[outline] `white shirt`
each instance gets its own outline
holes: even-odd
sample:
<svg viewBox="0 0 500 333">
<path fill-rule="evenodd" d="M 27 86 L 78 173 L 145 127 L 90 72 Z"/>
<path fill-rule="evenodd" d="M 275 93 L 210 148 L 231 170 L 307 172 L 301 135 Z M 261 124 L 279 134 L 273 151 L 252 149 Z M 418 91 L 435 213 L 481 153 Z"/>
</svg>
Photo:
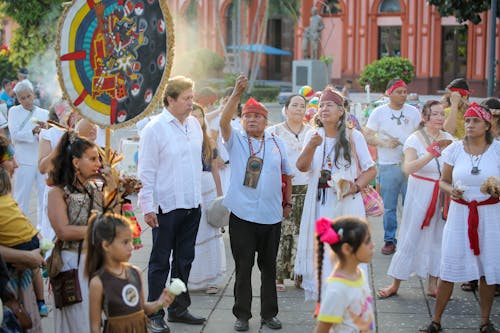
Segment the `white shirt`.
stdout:
<svg viewBox="0 0 500 333">
<path fill-rule="evenodd" d="M 268 128 L 269 132 L 279 136 L 284 143 L 289 163 L 293 172 L 292 185 L 306 185 L 308 182 L 308 172 L 301 172 L 297 169 L 296 164 L 297 160 L 301 153 L 304 145 L 306 134 L 311 127 L 307 124 L 303 126 L 300 132 L 297 136 L 288 129 L 284 122 L 279 124 L 275 125 Z"/>
<path fill-rule="evenodd" d="M 383 139 L 389 138 L 389 135 L 398 139 L 403 144 L 406 140 L 417 128 L 421 120 L 421 114 L 416 108 L 407 104 L 404 104 L 401 110 L 392 110 L 388 104 L 375 108 L 369 117 L 366 127 L 371 130 L 377 132 L 378 136 Z M 396 164 L 401 163 L 402 159 L 403 146 L 402 144 L 393 149 L 381 147 L 377 147 L 378 157 L 379 164 L 383 165 Z"/>
<path fill-rule="evenodd" d="M 7 128 L 8 124 L 7 117 L 7 104 L 5 103 L 0 103 L 0 129 Z"/>
<path fill-rule="evenodd" d="M 37 166 L 38 162 L 38 148 L 39 142 L 38 134 L 33 134 L 32 130 L 38 125 L 31 120 L 34 119 L 41 121 L 48 121 L 48 111 L 39 107 L 35 106 L 33 110 L 29 111 L 23 108 L 21 104 L 13 107 L 9 111 L 8 120 L 8 124 L 10 135 L 16 150 L 16 159 L 18 163 L 24 165 Z"/>
<path fill-rule="evenodd" d="M 269 133 L 265 132 L 264 145 L 259 152 L 261 141 L 250 137 L 255 152 L 259 151 L 255 156 L 263 159 L 262 169 L 256 189 L 243 185 L 245 177 L 247 163 L 250 156 L 250 149 L 246 132 L 237 130 L 232 128 L 230 139 L 225 144 L 229 155 L 231 166 L 231 177 L 228 191 L 222 204 L 240 218 L 247 221 L 262 224 L 274 224 L 280 222 L 283 214 L 282 203 L 283 199 L 282 194 L 282 185 L 281 174 L 291 175 L 292 173 L 287 160 L 287 156 L 282 142 L 278 136 L 273 137 Z"/>
<path fill-rule="evenodd" d="M 201 203 L 202 146 L 203 136 L 200 124 L 194 117 L 190 116 L 181 124 L 165 107 L 160 115 L 153 117 L 143 130 L 139 143 L 138 176 L 142 183 L 142 188 L 138 196 L 138 204 L 144 214 L 157 211 L 158 204 L 164 214 L 176 209 L 189 209 L 198 207 Z"/>
</svg>

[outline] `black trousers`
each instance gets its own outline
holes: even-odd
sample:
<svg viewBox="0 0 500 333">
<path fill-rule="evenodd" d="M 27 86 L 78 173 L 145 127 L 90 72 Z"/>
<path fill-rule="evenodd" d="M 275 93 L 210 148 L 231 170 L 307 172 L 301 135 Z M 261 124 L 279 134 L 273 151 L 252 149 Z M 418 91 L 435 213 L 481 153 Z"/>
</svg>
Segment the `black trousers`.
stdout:
<svg viewBox="0 0 500 333">
<path fill-rule="evenodd" d="M 192 263 L 195 255 L 195 243 L 201 215 L 200 205 L 196 208 L 188 209 L 176 209 L 167 213 L 163 214 L 161 208 L 157 216 L 159 226 L 152 229 L 153 243 L 148 269 L 148 301 L 154 301 L 158 299 L 165 287 L 169 271 L 172 278 L 179 278 L 187 285 Z M 185 292 L 175 298 L 174 302 L 168 307 L 168 312 L 175 316 L 179 316 L 186 312 L 191 303 L 189 292 Z M 166 314 L 162 308 L 160 311 L 149 317 L 162 317 Z M 172 253 L 172 267 L 170 267 L 170 257 Z"/>
<path fill-rule="evenodd" d="M 276 316 L 278 312 L 277 292 L 275 283 L 276 277 L 276 259 L 279 243 L 281 231 L 281 222 L 272 225 L 260 224 L 246 221 L 231 213 L 229 224 L 229 230 L 231 249 L 235 263 L 236 273 L 234 288 L 235 303 L 233 307 L 233 313 L 237 319 L 249 320 L 252 316 L 251 312 L 252 292 L 251 277 L 255 259 L 255 253 L 257 253 L 257 263 L 261 273 L 261 309 L 260 314 L 262 318 L 269 319 Z"/>
</svg>

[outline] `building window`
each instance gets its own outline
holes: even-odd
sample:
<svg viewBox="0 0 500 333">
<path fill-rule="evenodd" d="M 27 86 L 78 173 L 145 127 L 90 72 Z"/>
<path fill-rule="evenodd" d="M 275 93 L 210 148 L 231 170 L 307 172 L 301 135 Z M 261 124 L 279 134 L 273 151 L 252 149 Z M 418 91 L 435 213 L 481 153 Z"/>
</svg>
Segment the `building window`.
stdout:
<svg viewBox="0 0 500 333">
<path fill-rule="evenodd" d="M 232 3 L 227 7 L 224 17 L 226 24 L 225 23 L 226 31 L 226 46 L 230 46 L 234 44 L 233 32 L 234 33 L 233 29 L 235 28 L 233 25 L 233 21 L 234 7 Z"/>
<path fill-rule="evenodd" d="M 320 14 L 324 16 L 336 15 L 341 14 L 342 8 L 342 7 L 338 0 L 330 0 L 326 1 L 322 1 L 323 4 L 321 8 L 321 12 Z"/>
<path fill-rule="evenodd" d="M 401 56 L 401 26 L 379 26 L 379 30 L 378 57 L 380 59 L 387 56 Z"/>
<path fill-rule="evenodd" d="M 401 10 L 400 0 L 382 0 L 379 6 L 378 11 L 380 13 L 387 13 L 400 12 Z"/>
</svg>

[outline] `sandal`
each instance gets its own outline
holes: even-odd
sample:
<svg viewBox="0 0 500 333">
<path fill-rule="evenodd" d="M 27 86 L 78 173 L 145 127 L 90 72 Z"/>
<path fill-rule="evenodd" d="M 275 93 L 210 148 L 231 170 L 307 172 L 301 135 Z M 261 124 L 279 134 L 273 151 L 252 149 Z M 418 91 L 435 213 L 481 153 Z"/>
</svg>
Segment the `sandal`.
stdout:
<svg viewBox="0 0 500 333">
<path fill-rule="evenodd" d="M 397 296 L 397 291 L 394 291 L 391 286 L 389 287 L 383 288 L 378 290 L 377 295 L 378 298 L 381 299 L 386 299 L 395 296 Z"/>
<path fill-rule="evenodd" d="M 491 322 L 491 321 L 487 323 L 480 326 L 480 333 L 498 333 L 498 330 L 496 330 Z"/>
<path fill-rule="evenodd" d="M 470 292 L 477 290 L 477 280 L 476 280 L 461 284 L 461 288 L 463 291 Z"/>
<path fill-rule="evenodd" d="M 278 284 L 276 284 L 276 290 L 279 292 L 285 292 L 286 290 L 286 286 L 284 284 L 280 283 Z"/>
<path fill-rule="evenodd" d="M 420 332 L 433 333 L 437 333 L 441 331 L 442 329 L 441 324 L 437 322 L 433 321 L 432 320 L 428 327 L 427 328 L 421 329 Z"/>
</svg>

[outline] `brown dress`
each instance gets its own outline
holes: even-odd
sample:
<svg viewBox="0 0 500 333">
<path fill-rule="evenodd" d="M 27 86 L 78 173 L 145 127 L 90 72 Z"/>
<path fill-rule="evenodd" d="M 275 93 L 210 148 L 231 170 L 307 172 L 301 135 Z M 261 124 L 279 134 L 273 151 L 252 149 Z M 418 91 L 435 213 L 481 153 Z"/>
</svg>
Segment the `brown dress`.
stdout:
<svg viewBox="0 0 500 333">
<path fill-rule="evenodd" d="M 140 304 L 140 292 L 142 288 L 141 280 L 139 274 L 135 268 L 128 264 L 125 270 L 126 274 L 126 278 L 120 278 L 105 270 L 99 273 L 103 288 L 103 310 L 107 318 L 104 327 L 104 333 L 147 333 L 147 318 Z"/>
</svg>

